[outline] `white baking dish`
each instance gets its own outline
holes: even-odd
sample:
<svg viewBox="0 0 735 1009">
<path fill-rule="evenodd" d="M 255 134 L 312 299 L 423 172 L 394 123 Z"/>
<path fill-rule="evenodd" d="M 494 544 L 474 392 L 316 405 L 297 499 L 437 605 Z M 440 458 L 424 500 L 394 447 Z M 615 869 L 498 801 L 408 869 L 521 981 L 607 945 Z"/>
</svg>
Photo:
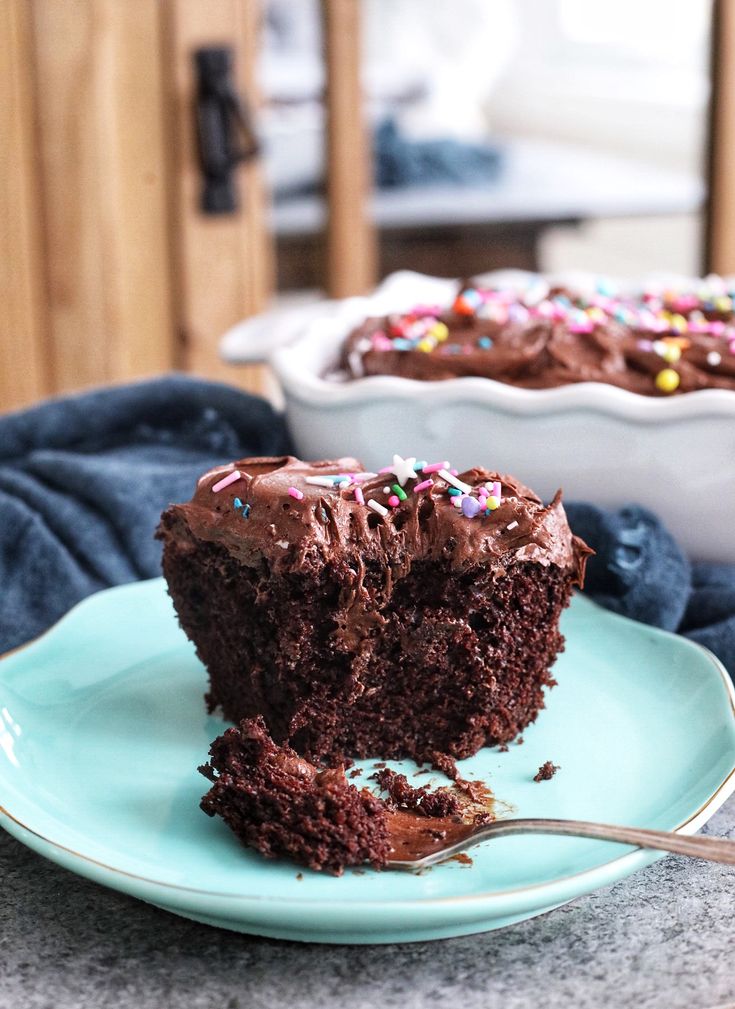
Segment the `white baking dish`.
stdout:
<svg viewBox="0 0 735 1009">
<path fill-rule="evenodd" d="M 390 276 L 373 295 L 263 316 L 238 325 L 222 338 L 222 356 L 232 363 L 269 359 L 283 388 L 288 423 L 299 456 L 311 459 L 353 454 L 370 467 L 384 465 L 394 452 L 435 460 L 448 459 L 459 469 L 477 463 L 516 475 L 547 499 L 561 486 L 566 497 L 608 506 L 639 502 L 662 517 L 684 548 L 696 559 L 735 562 L 735 391 L 705 390 L 665 399 L 646 397 L 600 383 L 586 383 L 545 390 L 527 390 L 479 377 L 426 382 L 390 376 L 373 376 L 349 382 L 328 381 L 322 376 L 336 362 L 343 339 L 365 316 L 410 309 L 414 304 L 448 304 L 457 282 L 409 272 Z M 528 284 L 528 275 L 515 270 L 487 274 L 483 281 Z M 587 287 L 599 279 L 577 274 L 554 278 Z"/>
</svg>

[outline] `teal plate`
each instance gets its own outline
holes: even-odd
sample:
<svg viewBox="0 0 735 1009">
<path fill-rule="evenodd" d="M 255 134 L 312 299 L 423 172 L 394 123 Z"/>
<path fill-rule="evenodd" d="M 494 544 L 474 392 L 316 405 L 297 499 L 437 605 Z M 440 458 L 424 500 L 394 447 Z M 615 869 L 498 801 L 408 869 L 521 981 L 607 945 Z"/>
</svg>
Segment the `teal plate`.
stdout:
<svg viewBox="0 0 735 1009">
<path fill-rule="evenodd" d="M 85 600 L 44 636 L 0 662 L 0 824 L 30 847 L 74 872 L 182 915 L 227 928 L 279 938 L 324 942 L 379 943 L 452 937 L 496 928 L 540 913 L 621 878 L 654 861 L 656 854 L 591 840 L 533 837 L 494 840 L 473 850 L 471 867 L 450 861 L 420 875 L 394 872 L 350 871 L 339 879 L 264 859 L 242 848 L 221 821 L 208 818 L 197 807 L 207 782 L 196 772 L 224 722 L 205 713 L 202 697 L 206 674 L 178 625 L 161 579 L 111 589 Z M 523 816 L 569 817 L 692 832 L 701 826 L 735 788 L 735 713 L 731 683 L 717 659 L 696 644 L 606 612 L 578 596 L 563 620 L 568 645 L 555 670 L 559 682 L 539 719 L 507 753 L 488 748 L 460 765 L 465 776 L 487 780 L 498 798 Z M 549 759 L 562 768 L 549 782 L 532 782 L 538 766 Z"/>
</svg>

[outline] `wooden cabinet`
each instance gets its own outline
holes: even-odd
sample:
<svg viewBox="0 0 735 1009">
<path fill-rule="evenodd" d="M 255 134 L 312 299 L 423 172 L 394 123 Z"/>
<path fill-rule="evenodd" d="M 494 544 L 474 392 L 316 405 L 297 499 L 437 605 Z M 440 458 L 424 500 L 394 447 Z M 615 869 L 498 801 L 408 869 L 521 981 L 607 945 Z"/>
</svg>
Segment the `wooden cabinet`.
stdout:
<svg viewBox="0 0 735 1009">
<path fill-rule="evenodd" d="M 265 196 L 257 160 L 237 168 L 240 208 L 236 213 L 208 216 L 199 209 L 200 181 L 195 142 L 193 50 L 205 45 L 226 45 L 233 50 L 240 92 L 256 105 L 254 74 L 260 4 L 253 0 L 0 0 L 0 297 L 0 409 L 13 409 L 47 394 L 182 369 L 258 389 L 260 369 L 225 369 L 217 358 L 217 341 L 230 324 L 265 307 L 271 290 L 272 251 L 265 223 Z"/>
</svg>

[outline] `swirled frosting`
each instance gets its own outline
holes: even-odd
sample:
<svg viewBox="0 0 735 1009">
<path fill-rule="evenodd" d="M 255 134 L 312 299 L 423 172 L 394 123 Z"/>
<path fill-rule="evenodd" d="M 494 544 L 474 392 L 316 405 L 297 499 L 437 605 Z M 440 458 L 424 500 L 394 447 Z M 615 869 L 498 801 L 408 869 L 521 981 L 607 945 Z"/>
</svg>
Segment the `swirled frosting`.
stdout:
<svg viewBox="0 0 735 1009">
<path fill-rule="evenodd" d="M 451 306 L 418 306 L 408 313 L 366 319 L 346 340 L 337 377 L 352 379 L 373 375 L 393 375 L 426 381 L 472 376 L 489 378 L 528 389 L 542 389 L 583 382 L 603 382 L 646 396 L 664 396 L 706 389 L 735 389 L 735 295 L 720 278 L 710 278 L 695 289 L 647 290 L 622 298 L 603 287 L 592 295 L 564 288 L 551 288 L 539 277 L 524 291 L 483 287 L 469 283 L 461 286 Z"/>
<path fill-rule="evenodd" d="M 164 519 L 171 526 L 183 522 L 195 538 L 219 544 L 243 563 L 256 568 L 265 557 L 272 572 L 314 571 L 329 565 L 348 565 L 355 610 L 363 609 L 366 567 L 382 572 L 383 590 L 390 592 L 391 583 L 405 575 L 418 560 L 442 560 L 455 570 L 478 564 L 491 565 L 501 574 L 511 565 L 527 561 L 556 566 L 568 572 L 581 585 L 588 549 L 569 529 L 559 492 L 548 507 L 516 478 L 479 467 L 458 474 L 442 465 L 395 457 L 392 466 L 377 474 L 366 473 L 358 461 L 349 457 L 331 461 L 307 462 L 288 457 L 241 459 L 202 475 L 191 502 L 171 506 Z"/>
</svg>

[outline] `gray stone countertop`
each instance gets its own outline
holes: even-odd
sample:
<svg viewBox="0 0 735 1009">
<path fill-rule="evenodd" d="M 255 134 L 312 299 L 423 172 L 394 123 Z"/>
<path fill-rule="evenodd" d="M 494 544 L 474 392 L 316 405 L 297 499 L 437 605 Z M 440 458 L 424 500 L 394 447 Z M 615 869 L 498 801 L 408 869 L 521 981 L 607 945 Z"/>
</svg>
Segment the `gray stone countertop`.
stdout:
<svg viewBox="0 0 735 1009">
<path fill-rule="evenodd" d="M 502 930 L 469 937 L 427 943 L 353 947 L 290 943 L 236 934 L 191 922 L 79 878 L 34 854 L 0 829 L 0 1008 L 5 1009 L 161 1009 L 168 1006 L 201 1009 L 412 1009 L 427 1006 L 458 1006 L 464 1009 L 540 1007 L 703 1009 L 735 1003 L 735 868 L 670 856 L 608 889 L 588 895 L 552 912 Z M 735 796 L 713 818 L 706 831 L 735 838 Z"/>
</svg>

